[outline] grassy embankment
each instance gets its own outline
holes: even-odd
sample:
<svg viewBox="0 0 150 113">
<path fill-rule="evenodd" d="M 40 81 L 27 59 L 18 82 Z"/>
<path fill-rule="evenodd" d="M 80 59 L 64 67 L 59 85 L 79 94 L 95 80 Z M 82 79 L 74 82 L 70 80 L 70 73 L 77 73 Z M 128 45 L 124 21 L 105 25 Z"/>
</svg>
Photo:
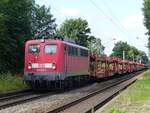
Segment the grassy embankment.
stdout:
<svg viewBox="0 0 150 113">
<path fill-rule="evenodd" d="M 9 73 L 5 74 L 1 74 L 0 77 L 0 93 L 9 91 L 22 89 L 27 87 L 23 82 L 23 78 L 21 76 L 17 75 L 13 75 Z"/>
<path fill-rule="evenodd" d="M 150 70 L 146 72 L 142 78 L 141 78 L 136 82 L 132 85 L 119 96 L 111 105 L 107 106 L 103 113 L 150 113 Z"/>
</svg>

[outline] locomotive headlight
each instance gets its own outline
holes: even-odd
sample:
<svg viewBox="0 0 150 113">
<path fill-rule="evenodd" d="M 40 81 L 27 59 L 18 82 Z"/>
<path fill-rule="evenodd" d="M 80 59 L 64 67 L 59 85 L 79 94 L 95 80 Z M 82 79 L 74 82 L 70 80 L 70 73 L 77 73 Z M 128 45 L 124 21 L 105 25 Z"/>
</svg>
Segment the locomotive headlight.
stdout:
<svg viewBox="0 0 150 113">
<path fill-rule="evenodd" d="M 46 41 L 43 39 L 41 39 L 41 42 L 44 43 Z"/>
<path fill-rule="evenodd" d="M 53 63 L 52 68 L 54 71 L 56 69 L 56 65 L 57 64 Z"/>
<path fill-rule="evenodd" d="M 28 68 L 29 69 L 33 68 L 29 65 Z"/>
</svg>

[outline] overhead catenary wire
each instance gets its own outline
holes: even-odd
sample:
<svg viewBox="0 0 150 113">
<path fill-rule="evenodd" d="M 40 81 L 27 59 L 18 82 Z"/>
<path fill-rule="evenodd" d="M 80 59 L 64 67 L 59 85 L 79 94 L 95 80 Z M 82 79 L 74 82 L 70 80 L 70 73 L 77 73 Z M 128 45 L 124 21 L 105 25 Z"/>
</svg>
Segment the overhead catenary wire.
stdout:
<svg viewBox="0 0 150 113">
<path fill-rule="evenodd" d="M 107 0 L 103 1 L 103 2 L 105 6 L 108 10 L 110 14 L 118 25 L 121 27 L 122 27 L 122 29 L 126 30 L 124 31 L 128 33 L 128 30 L 124 27 L 120 21 L 116 16 L 112 10 L 111 9 L 109 5 L 106 1 Z"/>
<path fill-rule="evenodd" d="M 102 8 L 97 5 L 97 2 L 96 4 L 94 0 L 89 0 L 92 5 L 98 9 L 99 13 L 102 13 L 100 14 L 104 15 L 104 17 L 110 21 L 114 26 L 122 32 L 128 37 L 129 35 L 129 33 L 131 37 L 131 35 L 128 30 L 123 26 L 119 20 L 112 11 L 109 6 L 104 0 L 103 3 L 108 10 L 111 16 L 110 16 L 107 14 L 106 13 Z M 54 4 L 53 10 L 57 13 L 61 15 L 63 14 L 56 8 L 55 7 L 55 6 L 54 2 L 56 1 L 52 0 L 53 6 Z M 65 15 L 62 16 L 65 16 L 66 20 L 67 19 L 69 18 Z"/>
<path fill-rule="evenodd" d="M 96 8 L 97 8 L 100 14 L 104 15 L 104 17 L 110 21 L 114 26 L 122 32 L 128 37 L 129 34 L 127 30 L 126 32 L 126 30 L 123 26 L 119 24 L 115 21 L 114 22 L 114 18 L 112 17 L 111 17 L 104 12 L 103 9 L 98 6 L 93 0 L 89 0 L 92 5 Z"/>
</svg>

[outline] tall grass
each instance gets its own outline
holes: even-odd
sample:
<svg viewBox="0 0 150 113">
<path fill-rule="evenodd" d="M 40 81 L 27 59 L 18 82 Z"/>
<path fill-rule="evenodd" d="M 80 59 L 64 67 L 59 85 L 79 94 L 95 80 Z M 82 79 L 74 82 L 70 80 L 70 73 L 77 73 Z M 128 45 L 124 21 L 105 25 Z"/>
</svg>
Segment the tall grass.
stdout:
<svg viewBox="0 0 150 113">
<path fill-rule="evenodd" d="M 132 85 L 116 99 L 114 103 L 110 108 L 105 111 L 105 113 L 150 113 L 150 70 L 148 70 L 137 82 Z"/>
<path fill-rule="evenodd" d="M 121 110 L 118 108 L 112 107 L 114 108 L 112 108 L 107 112 L 110 113 L 127 113 L 125 111 Z"/>
<path fill-rule="evenodd" d="M 5 74 L 0 74 L 0 93 L 3 92 L 14 90 L 22 89 L 27 87 L 23 82 L 23 78 L 22 77 L 17 75 L 12 75 L 11 73 L 7 73 Z"/>
</svg>

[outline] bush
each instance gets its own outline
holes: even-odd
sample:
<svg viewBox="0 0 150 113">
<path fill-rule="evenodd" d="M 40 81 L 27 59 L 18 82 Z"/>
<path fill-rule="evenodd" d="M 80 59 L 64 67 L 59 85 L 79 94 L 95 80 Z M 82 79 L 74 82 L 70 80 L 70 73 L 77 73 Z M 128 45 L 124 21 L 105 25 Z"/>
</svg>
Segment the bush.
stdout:
<svg viewBox="0 0 150 113">
<path fill-rule="evenodd" d="M 27 87 L 23 82 L 23 78 L 21 76 L 17 75 L 12 75 L 11 73 L 7 73 L 5 74 L 1 74 L 0 77 L 0 92 L 2 92 L 14 90 L 22 89 Z"/>
</svg>

